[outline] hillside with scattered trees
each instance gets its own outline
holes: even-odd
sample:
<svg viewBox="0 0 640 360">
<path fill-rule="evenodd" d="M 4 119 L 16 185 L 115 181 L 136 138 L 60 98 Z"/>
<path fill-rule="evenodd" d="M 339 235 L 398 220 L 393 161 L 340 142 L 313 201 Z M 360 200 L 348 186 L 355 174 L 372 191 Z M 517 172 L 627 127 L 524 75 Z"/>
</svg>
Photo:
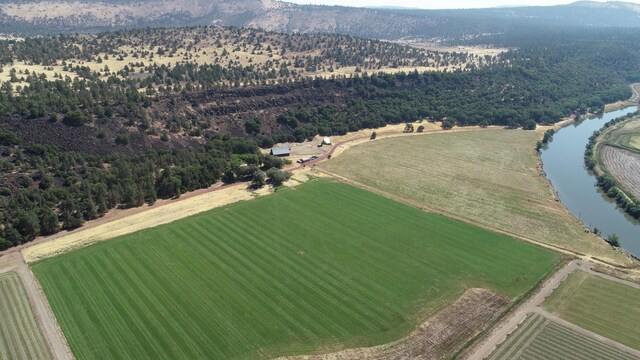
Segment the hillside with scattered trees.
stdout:
<svg viewBox="0 0 640 360">
<path fill-rule="evenodd" d="M 537 124 L 552 124 L 568 116 L 601 111 L 605 104 L 630 97 L 629 83 L 640 81 L 639 35 L 632 31 L 588 30 L 542 34 L 537 42 L 519 41 L 520 46 L 481 63 L 474 57 L 463 59 L 472 66 L 444 71 L 384 71 L 386 67 L 423 64 L 433 67 L 433 62 L 462 60 L 462 55 L 431 52 L 394 44 L 344 36 L 322 35 L 288 35 L 237 29 L 196 28 L 187 30 L 136 30 L 118 35 L 106 34 L 3 40 L 0 45 L 3 68 L 26 63 L 47 67 L 67 66 L 63 77 L 30 73 L 12 73 L 0 87 L 0 168 L 0 248 L 7 248 L 62 229 L 74 228 L 113 209 L 139 206 L 163 198 L 169 198 L 222 181 L 254 180 L 263 171 L 268 174 L 283 166 L 282 160 L 262 155 L 259 150 L 280 142 L 303 141 L 316 135 L 339 135 L 351 131 L 419 120 L 442 121 L 444 126 L 499 125 L 509 128 L 534 129 Z M 259 76 L 268 62 L 278 59 L 280 67 L 305 69 L 312 63 L 318 68 L 360 66 L 362 71 L 328 76 L 279 76 L 263 81 Z M 80 62 L 104 67 L 109 60 L 137 56 L 145 65 L 124 71 L 83 71 Z M 205 53 L 228 62 L 209 64 L 183 59 Z M 253 70 L 230 75 L 251 63 L 241 56 L 254 57 Z M 187 41 L 177 41 L 184 31 L 195 35 Z M 176 60 L 159 65 L 157 58 L 165 56 Z M 499 41 L 518 43 L 516 35 Z M 197 40 L 195 34 L 209 34 Z"/>
</svg>

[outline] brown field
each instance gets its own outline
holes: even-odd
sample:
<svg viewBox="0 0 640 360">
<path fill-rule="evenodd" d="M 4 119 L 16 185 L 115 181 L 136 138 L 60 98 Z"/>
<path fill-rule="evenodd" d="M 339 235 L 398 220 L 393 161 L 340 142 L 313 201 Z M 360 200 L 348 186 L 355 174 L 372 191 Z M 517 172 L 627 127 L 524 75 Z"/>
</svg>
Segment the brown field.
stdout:
<svg viewBox="0 0 640 360">
<path fill-rule="evenodd" d="M 537 241 L 583 254 L 591 255 L 624 266 L 633 262 L 629 257 L 613 249 L 600 239 L 586 231 L 583 225 L 559 202 L 540 168 L 539 159 L 534 149 L 540 133 L 520 130 L 505 130 L 492 129 L 484 131 L 438 133 L 422 136 L 411 136 L 371 141 L 352 147 L 336 158 L 322 164 L 321 168 L 395 197 L 407 202 L 526 239 Z"/>
<path fill-rule="evenodd" d="M 640 198 L 640 154 L 615 147 L 604 145 L 600 151 L 600 157 L 606 169 L 623 188 L 633 194 L 636 198 Z"/>
<path fill-rule="evenodd" d="M 360 359 L 439 359 L 452 354 L 461 349 L 467 341 L 486 329 L 501 313 L 509 302 L 510 298 L 493 293 L 488 290 L 475 288 L 468 290 L 457 300 L 426 321 L 408 336 L 398 341 L 391 343 L 368 348 L 350 349 L 328 354 L 291 357 L 283 359 L 310 360 L 318 360 L 331 359 L 335 360 Z"/>
</svg>

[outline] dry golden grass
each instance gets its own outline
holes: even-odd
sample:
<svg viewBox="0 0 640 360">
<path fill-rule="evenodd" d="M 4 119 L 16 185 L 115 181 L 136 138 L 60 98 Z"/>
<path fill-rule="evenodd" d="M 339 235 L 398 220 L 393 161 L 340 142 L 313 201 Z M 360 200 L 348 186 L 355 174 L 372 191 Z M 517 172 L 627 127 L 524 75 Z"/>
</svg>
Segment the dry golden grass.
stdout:
<svg viewBox="0 0 640 360">
<path fill-rule="evenodd" d="M 226 188 L 210 191 L 204 190 L 189 194 L 185 194 L 182 198 L 175 200 L 160 200 L 153 206 L 147 209 L 140 208 L 125 210 L 131 212 L 128 216 L 112 218 L 108 215 L 104 218 L 95 220 L 84 227 L 73 232 L 56 234 L 50 239 L 43 238 L 43 240 L 25 248 L 21 252 L 26 262 L 31 262 L 54 256 L 98 242 L 164 224 L 236 202 L 249 200 L 270 194 L 274 191 L 272 187 L 267 187 L 254 191 L 248 190 L 244 183 Z M 313 177 L 322 176 L 307 168 L 295 170 L 291 179 L 282 185 L 289 187 L 295 187 L 307 181 Z"/>
<path fill-rule="evenodd" d="M 519 236 L 584 254 L 596 256 L 616 264 L 627 265 L 632 262 L 627 256 L 614 250 L 604 242 L 586 231 L 584 227 L 557 199 L 552 189 L 540 169 L 539 159 L 534 149 L 541 133 L 518 130 L 491 129 L 484 131 L 437 133 L 426 136 L 412 136 L 378 140 L 352 147 L 339 156 L 321 165 L 322 169 L 425 206 L 458 216 L 473 222 Z"/>
</svg>

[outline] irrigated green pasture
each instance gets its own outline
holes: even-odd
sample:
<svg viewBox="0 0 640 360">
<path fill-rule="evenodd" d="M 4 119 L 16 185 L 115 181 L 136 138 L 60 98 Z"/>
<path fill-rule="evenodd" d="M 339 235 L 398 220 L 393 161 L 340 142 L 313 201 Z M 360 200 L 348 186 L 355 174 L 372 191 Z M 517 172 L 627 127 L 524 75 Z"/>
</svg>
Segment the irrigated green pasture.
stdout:
<svg viewBox="0 0 640 360">
<path fill-rule="evenodd" d="M 571 360 L 594 359 L 623 360 L 638 360 L 635 356 L 576 332 L 549 320 L 539 315 L 535 314 L 529 316 L 507 340 L 497 348 L 489 358 L 489 360 L 514 360 L 518 359 L 527 360 L 551 360 L 560 359 Z"/>
<path fill-rule="evenodd" d="M 570 275 L 556 291 L 547 299 L 543 305 L 547 310 L 572 323 L 596 333 L 636 349 L 640 349 L 640 290 L 635 288 L 580 271 L 576 271 Z"/>
<path fill-rule="evenodd" d="M 24 360 L 47 359 L 51 358 L 46 341 L 42 334 L 32 311 L 21 281 L 17 274 L 11 272 L 0 274 L 0 359 Z"/>
<path fill-rule="evenodd" d="M 33 267 L 77 359 L 252 358 L 305 353 L 385 343 L 405 336 L 427 317 L 457 298 L 469 287 L 485 287 L 514 298 L 534 286 L 561 258 L 556 253 L 441 216 L 427 213 L 354 187 L 328 181 L 315 180 L 265 197 L 220 208 L 169 224 L 121 237 L 36 263 Z"/>
</svg>

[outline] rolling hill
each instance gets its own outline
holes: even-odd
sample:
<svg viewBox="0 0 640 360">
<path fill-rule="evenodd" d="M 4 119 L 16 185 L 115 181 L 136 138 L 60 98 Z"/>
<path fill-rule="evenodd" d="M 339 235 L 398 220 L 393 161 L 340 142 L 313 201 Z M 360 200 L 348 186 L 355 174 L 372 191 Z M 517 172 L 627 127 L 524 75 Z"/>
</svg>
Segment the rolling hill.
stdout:
<svg viewBox="0 0 640 360">
<path fill-rule="evenodd" d="M 10 0 L 0 5 L 0 32 L 7 34 L 28 35 L 77 32 L 91 32 L 114 29 L 153 27 L 209 25 L 252 27 L 281 32 L 320 33 L 338 33 L 372 38 L 395 40 L 406 38 L 442 38 L 471 39 L 505 32 L 517 27 L 528 26 L 640 27 L 640 5 L 621 2 L 608 2 L 604 3 L 585 1 L 561 6 L 502 8 L 459 10 L 376 9 L 333 6 L 299 5 L 273 0 L 197 0 L 193 1 L 179 0 L 79 0 Z"/>
</svg>

